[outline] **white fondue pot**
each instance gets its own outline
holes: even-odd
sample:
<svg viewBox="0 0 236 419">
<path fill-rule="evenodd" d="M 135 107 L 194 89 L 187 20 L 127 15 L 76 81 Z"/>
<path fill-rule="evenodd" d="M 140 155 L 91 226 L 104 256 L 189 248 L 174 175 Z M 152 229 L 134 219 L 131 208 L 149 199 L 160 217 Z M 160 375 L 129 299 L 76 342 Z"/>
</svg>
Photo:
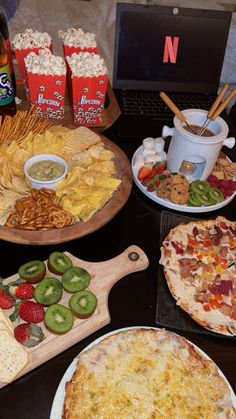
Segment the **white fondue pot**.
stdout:
<svg viewBox="0 0 236 419">
<path fill-rule="evenodd" d="M 195 179 L 205 180 L 211 173 L 221 150 L 222 146 L 233 148 L 235 144 L 235 138 L 231 137 L 227 138 L 229 129 L 227 124 L 221 117 L 217 117 L 214 121 L 211 121 L 207 127 L 214 135 L 206 137 L 193 134 L 194 133 L 188 131 L 183 127 L 187 124 L 181 121 L 175 116 L 173 121 L 174 123 L 174 128 L 169 128 L 168 126 L 164 126 L 162 130 L 162 137 L 172 136 L 167 155 L 167 161 L 168 169 L 172 172 L 178 172 L 182 173 L 191 181 Z M 207 119 L 207 111 L 196 109 L 188 109 L 181 112 L 184 114 L 189 125 L 195 125 L 201 127 Z"/>
</svg>

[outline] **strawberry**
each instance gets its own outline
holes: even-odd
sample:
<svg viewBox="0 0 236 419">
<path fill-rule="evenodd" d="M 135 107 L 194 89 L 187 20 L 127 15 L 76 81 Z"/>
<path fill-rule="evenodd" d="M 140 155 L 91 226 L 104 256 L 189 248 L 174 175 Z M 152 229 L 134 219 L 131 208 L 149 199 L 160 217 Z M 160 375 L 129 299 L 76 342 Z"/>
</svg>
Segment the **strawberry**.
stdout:
<svg viewBox="0 0 236 419">
<path fill-rule="evenodd" d="M 9 309 L 13 307 L 15 303 L 15 301 L 13 297 L 9 294 L 9 291 L 7 287 L 1 287 L 0 290 L 0 308 L 5 309 Z"/>
<path fill-rule="evenodd" d="M 18 312 L 19 317 L 26 322 L 31 323 L 38 323 L 44 320 L 44 309 L 42 305 L 33 301 L 25 300 L 23 301 L 19 303 Z"/>
<path fill-rule="evenodd" d="M 33 298 L 34 294 L 34 287 L 28 282 L 24 282 L 17 284 L 17 280 L 15 283 L 9 284 L 9 291 L 11 295 L 19 299 L 23 299 L 24 300 Z"/>
<path fill-rule="evenodd" d="M 17 341 L 27 347 L 31 347 L 35 346 L 41 342 L 44 338 L 45 337 L 43 333 L 42 328 L 32 323 L 24 323 L 17 325 L 14 329 L 14 335 Z"/>
<path fill-rule="evenodd" d="M 15 303 L 15 299 L 10 295 L 8 287 L 9 286 L 3 285 L 3 279 L 4 278 L 0 277 L 0 308 L 5 309 L 9 309 L 13 307 Z"/>
<path fill-rule="evenodd" d="M 155 166 L 153 170 L 154 172 L 154 174 L 161 174 L 165 171 L 166 167 L 166 162 L 164 161 L 162 161 L 158 163 L 157 166 Z"/>
<path fill-rule="evenodd" d="M 141 181 L 147 178 L 151 178 L 152 177 L 153 169 L 152 167 L 145 165 L 143 165 L 139 170 L 138 175 L 138 179 Z"/>
</svg>

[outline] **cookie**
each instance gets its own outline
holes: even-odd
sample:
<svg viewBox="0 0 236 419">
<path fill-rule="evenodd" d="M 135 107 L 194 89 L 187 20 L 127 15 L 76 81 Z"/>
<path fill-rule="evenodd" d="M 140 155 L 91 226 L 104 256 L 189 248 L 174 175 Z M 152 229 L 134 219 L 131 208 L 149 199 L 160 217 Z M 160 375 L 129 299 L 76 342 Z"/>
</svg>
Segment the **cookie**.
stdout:
<svg viewBox="0 0 236 419">
<path fill-rule="evenodd" d="M 172 183 L 172 179 L 171 178 L 167 178 L 165 179 L 160 181 L 160 182 L 157 188 L 156 192 L 159 197 L 164 198 L 164 199 L 169 198 L 171 190 L 173 185 Z"/>
<path fill-rule="evenodd" d="M 186 177 L 182 174 L 176 174 L 172 177 L 172 181 L 174 185 L 177 184 L 184 184 L 188 186 L 189 186 L 189 183 Z"/>
<path fill-rule="evenodd" d="M 189 195 L 188 188 L 183 184 L 175 184 L 171 189 L 170 195 L 169 197 L 172 202 L 176 204 L 181 205 L 185 204 L 188 200 L 189 199 Z"/>
</svg>

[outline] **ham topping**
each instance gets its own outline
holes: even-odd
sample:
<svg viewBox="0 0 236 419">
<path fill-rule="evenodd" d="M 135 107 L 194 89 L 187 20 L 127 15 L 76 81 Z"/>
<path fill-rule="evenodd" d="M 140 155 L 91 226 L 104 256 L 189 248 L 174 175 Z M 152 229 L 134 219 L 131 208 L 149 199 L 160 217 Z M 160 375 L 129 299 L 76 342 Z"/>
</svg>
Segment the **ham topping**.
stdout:
<svg viewBox="0 0 236 419">
<path fill-rule="evenodd" d="M 184 252 L 184 251 L 179 245 L 177 242 L 171 241 L 171 245 L 173 246 L 176 251 L 176 254 L 183 254 Z"/>
<path fill-rule="evenodd" d="M 232 280 L 221 280 L 219 284 L 214 283 L 209 287 L 209 291 L 213 294 L 218 294 L 229 295 L 230 291 L 232 292 L 233 289 Z"/>
</svg>

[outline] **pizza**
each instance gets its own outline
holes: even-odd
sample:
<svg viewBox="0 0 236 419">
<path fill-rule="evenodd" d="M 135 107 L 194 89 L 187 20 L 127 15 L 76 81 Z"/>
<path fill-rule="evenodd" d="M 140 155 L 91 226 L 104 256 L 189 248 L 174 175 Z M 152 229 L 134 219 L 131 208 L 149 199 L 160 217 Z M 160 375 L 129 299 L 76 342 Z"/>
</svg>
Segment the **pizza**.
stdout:
<svg viewBox="0 0 236 419">
<path fill-rule="evenodd" d="M 69 419 L 138 419 L 160 419 L 169 418 L 194 419 L 235 418 L 236 412 L 232 401 L 228 383 L 219 373 L 217 366 L 207 357 L 201 353 L 186 339 L 172 332 L 165 330 L 138 328 L 117 332 L 105 338 L 80 355 L 77 366 L 72 378 L 66 385 L 64 405 L 62 419 Z"/>
<path fill-rule="evenodd" d="M 162 243 L 160 264 L 164 266 L 164 274 L 172 296 L 176 299 L 177 305 L 187 312 L 197 323 L 210 330 L 224 335 L 235 336 L 236 330 L 236 222 L 230 221 L 220 216 L 213 220 L 192 221 L 187 224 L 180 224 L 173 228 Z"/>
</svg>

